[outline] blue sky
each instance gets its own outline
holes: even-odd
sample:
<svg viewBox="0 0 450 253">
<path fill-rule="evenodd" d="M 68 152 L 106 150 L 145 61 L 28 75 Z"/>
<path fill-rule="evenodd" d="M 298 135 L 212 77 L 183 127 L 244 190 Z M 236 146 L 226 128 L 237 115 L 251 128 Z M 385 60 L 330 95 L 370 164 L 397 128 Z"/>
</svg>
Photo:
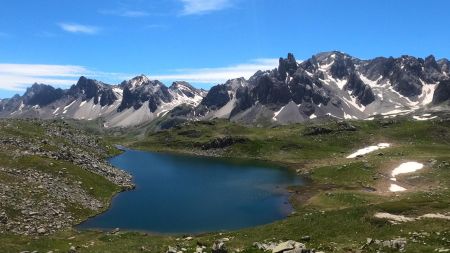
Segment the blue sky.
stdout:
<svg viewBox="0 0 450 253">
<path fill-rule="evenodd" d="M 63 0 L 2 0 L 0 11 L 0 98 L 23 92 L 24 88 L 35 82 L 43 82 L 62 87 L 66 87 L 77 80 L 79 75 L 84 75 L 111 83 L 115 83 L 141 73 L 168 83 L 177 79 L 187 79 L 197 86 L 206 88 L 230 78 L 249 75 L 257 69 L 275 67 L 277 58 L 292 51 L 300 61 L 322 51 L 339 50 L 364 59 L 379 56 L 396 56 L 408 54 L 423 58 L 432 53 L 438 58 L 450 58 L 450 19 L 448 15 L 450 1 L 442 0 L 425 1 L 411 0 L 317 0 L 311 1 L 289 0 Z"/>
</svg>

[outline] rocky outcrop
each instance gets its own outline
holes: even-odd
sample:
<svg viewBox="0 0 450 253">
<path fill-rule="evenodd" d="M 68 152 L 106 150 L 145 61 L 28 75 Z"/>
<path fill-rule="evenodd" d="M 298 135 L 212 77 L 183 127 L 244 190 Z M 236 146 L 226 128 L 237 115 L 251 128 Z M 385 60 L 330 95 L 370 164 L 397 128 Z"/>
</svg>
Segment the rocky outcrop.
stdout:
<svg viewBox="0 0 450 253">
<path fill-rule="evenodd" d="M 372 245 L 378 248 L 378 249 L 382 249 L 386 248 L 392 250 L 403 252 L 404 252 L 407 244 L 407 240 L 404 238 L 398 238 L 390 240 L 375 240 L 371 238 L 367 238 L 366 244 L 365 244 L 360 248 L 364 249 Z"/>
<path fill-rule="evenodd" d="M 107 149 L 98 138 L 61 122 L 30 120 L 0 120 L 0 128 L 3 133 L 0 137 L 0 155 L 4 160 L 6 154 L 10 159 L 12 163 L 1 163 L 0 168 L 0 175 L 11 180 L 0 182 L 0 234 L 4 232 L 28 235 L 41 235 L 50 234 L 72 226 L 77 223 L 81 222 L 80 215 L 76 215 L 74 210 L 82 210 L 97 213 L 104 209 L 107 204 L 104 199 L 97 199 L 91 194 L 95 189 L 84 186 L 81 180 L 69 166 L 74 166 L 92 173 L 102 176 L 123 190 L 134 188 L 130 174 L 109 165 L 105 159 L 107 155 Z M 25 131 L 26 134 L 33 134 L 32 139 L 24 136 L 22 127 L 32 127 L 36 132 Z M 45 163 L 45 169 L 43 169 L 34 162 Z M 14 215 L 7 215 L 11 210 L 15 210 Z"/>
<path fill-rule="evenodd" d="M 258 249 L 266 252 L 279 253 L 312 253 L 317 252 L 313 249 L 307 249 L 306 245 L 302 243 L 292 240 L 287 240 L 289 241 L 271 242 L 256 242 L 252 245 Z"/>
<path fill-rule="evenodd" d="M 227 136 L 219 138 L 216 138 L 204 144 L 201 144 L 200 146 L 202 150 L 217 149 L 221 149 L 229 147 L 235 144 L 240 144 L 245 143 L 249 141 L 249 139 L 241 137 Z"/>
<path fill-rule="evenodd" d="M 148 106 L 151 112 L 155 112 L 161 103 L 167 103 L 171 102 L 172 98 L 167 87 L 162 83 L 156 80 L 155 81 L 149 80 L 146 76 L 141 75 L 123 83 L 120 85 L 123 89 L 123 98 L 121 103 L 118 109 L 119 112 L 129 108 L 139 109 L 145 102 L 148 102 Z"/>
<path fill-rule="evenodd" d="M 99 102 L 101 106 L 111 105 L 118 99 L 115 95 L 111 89 L 108 84 L 103 83 L 96 80 L 85 78 L 87 77 L 81 76 L 76 85 L 74 85 L 67 91 L 67 95 L 75 98 L 79 98 L 83 101 L 87 101 L 93 99 L 94 104 L 99 104 Z"/>
<path fill-rule="evenodd" d="M 351 91 L 351 94 L 356 97 L 361 104 L 365 106 L 371 103 L 375 100 L 375 97 L 372 90 L 369 85 L 365 84 L 364 83 L 355 73 L 351 73 L 349 77 L 347 82 L 344 87 L 344 89 Z"/>
<path fill-rule="evenodd" d="M 291 53 L 289 53 L 287 59 L 281 58 L 279 60 L 279 66 L 277 70 L 278 70 L 279 78 L 280 80 L 284 80 L 289 76 L 293 76 L 296 71 L 297 71 L 298 65 L 298 64 L 293 54 Z"/>
<path fill-rule="evenodd" d="M 443 80 L 445 81 L 441 81 L 436 88 L 433 98 L 432 103 L 435 105 L 437 105 L 447 101 L 450 101 L 450 80 Z"/>
<path fill-rule="evenodd" d="M 39 107 L 45 106 L 61 98 L 64 94 L 63 90 L 58 88 L 59 89 L 56 89 L 50 85 L 40 84 L 35 83 L 31 87 L 27 89 L 23 97 L 23 102 L 25 105 L 36 106 L 36 105 L 41 106 Z"/>
<path fill-rule="evenodd" d="M 211 252 L 214 253 L 226 253 L 228 252 L 226 246 L 225 247 L 225 242 L 222 240 L 218 240 L 216 241 L 215 241 L 212 247 Z"/>
<path fill-rule="evenodd" d="M 231 98 L 228 92 L 229 88 L 226 84 L 222 84 L 224 85 L 219 85 L 212 87 L 204 99 L 202 100 L 201 105 L 206 107 L 209 109 L 213 110 L 221 108 L 229 102 Z"/>
</svg>

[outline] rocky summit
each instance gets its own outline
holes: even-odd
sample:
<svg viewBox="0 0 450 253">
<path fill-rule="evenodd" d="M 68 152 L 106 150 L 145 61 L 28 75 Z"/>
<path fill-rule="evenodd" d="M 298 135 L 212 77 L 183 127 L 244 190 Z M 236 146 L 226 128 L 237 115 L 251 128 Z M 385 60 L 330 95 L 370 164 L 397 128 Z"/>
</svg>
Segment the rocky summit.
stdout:
<svg viewBox="0 0 450 253">
<path fill-rule="evenodd" d="M 156 80 L 149 80 L 146 76 L 142 75 L 116 85 L 111 85 L 84 77 L 67 90 L 57 89 L 45 84 L 35 84 L 28 88 L 23 96 L 18 95 L 0 101 L 0 117 L 7 118 L 33 117 L 46 119 L 53 118 L 72 118 L 82 120 L 102 119 L 104 127 L 124 127 L 140 125 L 159 119 L 167 121 L 206 120 L 217 118 L 224 118 L 235 122 L 250 123 L 270 122 L 277 124 L 296 123 L 323 117 L 331 117 L 343 119 L 363 119 L 376 115 L 403 114 L 426 108 L 440 108 L 448 103 L 450 96 L 450 65 L 447 59 L 436 60 L 432 54 L 424 59 L 405 55 L 398 58 L 379 57 L 369 60 L 363 60 L 337 51 L 316 54 L 304 61 L 297 61 L 293 54 L 288 54 L 287 58 L 280 58 L 278 68 L 271 70 L 260 70 L 248 79 L 240 78 L 230 80 L 225 83 L 214 86 L 208 91 L 197 89 L 185 81 L 175 82 L 169 87 Z"/>
</svg>

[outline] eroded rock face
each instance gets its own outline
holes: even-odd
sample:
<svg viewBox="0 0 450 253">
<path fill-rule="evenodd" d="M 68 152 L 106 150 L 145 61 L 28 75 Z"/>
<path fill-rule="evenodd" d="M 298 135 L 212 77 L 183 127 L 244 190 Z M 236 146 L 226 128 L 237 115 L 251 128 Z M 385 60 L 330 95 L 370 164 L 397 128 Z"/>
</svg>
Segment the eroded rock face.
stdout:
<svg viewBox="0 0 450 253">
<path fill-rule="evenodd" d="M 222 107 L 229 102 L 231 98 L 230 97 L 228 93 L 229 88 L 224 84 L 223 85 L 219 85 L 212 87 L 204 99 L 202 100 L 201 105 L 213 109 L 218 109 Z"/>
<path fill-rule="evenodd" d="M 361 103 L 361 104 L 365 106 L 371 103 L 375 100 L 375 96 L 370 86 L 365 84 L 364 83 L 356 74 L 352 73 L 349 77 L 344 89 L 351 91 L 351 94 L 355 96 Z"/>
<path fill-rule="evenodd" d="M 129 108 L 139 109 L 144 103 L 148 102 L 148 106 L 151 112 L 155 112 L 158 107 L 163 103 L 167 103 L 171 102 L 173 98 L 169 92 L 169 89 L 162 83 L 156 80 L 150 80 L 146 77 L 142 75 L 134 78 L 128 81 L 124 82 L 120 85 L 123 89 L 123 98 L 121 104 L 118 109 L 118 111 L 122 111 Z"/>
<path fill-rule="evenodd" d="M 433 98 L 432 103 L 436 105 L 437 105 L 450 100 L 450 80 L 443 80 L 445 81 L 441 81 L 436 88 Z"/>
<path fill-rule="evenodd" d="M 23 103 L 26 105 L 36 106 L 35 105 L 41 106 L 45 106 L 61 98 L 64 94 L 63 90 L 61 89 L 56 89 L 50 85 L 40 84 L 35 83 L 31 87 L 27 89 L 23 97 Z"/>
<path fill-rule="evenodd" d="M 101 106 L 110 105 L 114 103 L 118 99 L 109 87 L 109 85 L 95 80 L 87 78 L 83 76 L 79 78 L 79 79 L 76 85 L 73 85 L 67 92 L 67 96 L 70 96 L 74 98 L 81 98 L 82 101 L 87 101 L 93 99 L 94 104 L 101 104 Z"/>
<path fill-rule="evenodd" d="M 297 70 L 298 66 L 297 62 L 293 54 L 291 53 L 289 53 L 287 59 L 281 58 L 279 60 L 279 65 L 278 69 L 279 79 L 281 80 L 285 80 L 288 76 L 292 76 Z"/>
</svg>

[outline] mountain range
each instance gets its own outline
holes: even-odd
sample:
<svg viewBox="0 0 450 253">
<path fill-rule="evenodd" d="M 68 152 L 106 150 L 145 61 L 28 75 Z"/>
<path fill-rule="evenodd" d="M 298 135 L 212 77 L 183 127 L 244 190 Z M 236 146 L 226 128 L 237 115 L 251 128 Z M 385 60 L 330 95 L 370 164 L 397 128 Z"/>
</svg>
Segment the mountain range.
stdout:
<svg viewBox="0 0 450 253">
<path fill-rule="evenodd" d="M 33 117 L 46 119 L 57 118 L 70 118 L 82 120 L 92 120 L 101 119 L 106 128 L 135 126 L 159 120 L 168 126 L 188 120 L 207 120 L 217 118 L 225 118 L 233 121 L 251 124 L 266 122 L 280 124 L 296 123 L 323 117 L 333 117 L 343 119 L 369 119 L 375 115 L 392 115 L 413 112 L 420 109 L 448 105 L 450 98 L 450 62 L 446 59 L 437 60 L 431 55 L 423 59 L 405 55 L 397 58 L 378 57 L 370 60 L 362 60 L 341 52 L 335 51 L 317 54 L 299 63 L 291 53 L 287 58 L 280 58 L 278 68 L 271 70 L 260 70 L 248 79 L 240 78 L 230 80 L 225 83 L 214 86 L 208 91 L 196 88 L 184 81 L 175 82 L 169 87 L 156 80 L 151 80 L 142 75 L 116 85 L 112 85 L 83 77 L 75 84 L 68 89 L 61 89 L 43 84 L 34 84 L 22 95 L 0 100 L 0 118 L 16 118 Z"/>
</svg>

